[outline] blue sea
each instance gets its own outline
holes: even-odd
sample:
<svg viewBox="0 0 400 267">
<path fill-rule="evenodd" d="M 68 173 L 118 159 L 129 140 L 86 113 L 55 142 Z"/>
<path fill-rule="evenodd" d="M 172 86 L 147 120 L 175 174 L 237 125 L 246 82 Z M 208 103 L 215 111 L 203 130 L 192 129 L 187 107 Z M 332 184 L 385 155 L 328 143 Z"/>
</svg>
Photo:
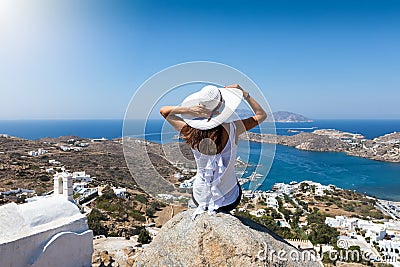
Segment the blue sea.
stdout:
<svg viewBox="0 0 400 267">
<path fill-rule="evenodd" d="M 277 145 L 274 159 L 271 168 L 262 164 L 266 160 L 273 155 L 269 152 L 273 150 L 271 145 L 252 143 L 249 150 L 241 140 L 239 147 L 238 155 L 254 164 L 258 163 L 260 152 L 263 151 L 260 164 L 255 171 L 267 176 L 259 189 L 268 191 L 275 182 L 284 182 L 310 180 L 326 184 L 333 184 L 341 188 L 354 190 L 384 199 L 400 201 L 400 163 L 393 163 L 381 162 L 347 155 L 343 153 L 329 152 L 314 152 L 298 150 L 294 148 Z M 109 139 L 121 137 L 123 124 L 122 120 L 24 120 L 17 121 L 5 120 L 0 122 L 0 134 L 4 133 L 32 140 L 47 137 L 57 137 L 67 135 L 73 135 L 88 138 L 96 138 L 105 137 Z M 287 130 L 309 131 L 330 128 L 362 134 L 367 138 L 373 138 L 385 134 L 400 130 L 400 120 L 319 120 L 308 123 L 276 123 L 276 133 L 289 135 L 296 134 Z M 145 128 L 145 135 L 143 135 L 143 121 L 137 121 L 137 129 L 134 123 L 130 123 L 130 134 L 155 142 L 162 143 L 174 141 L 173 137 L 176 133 L 167 126 L 163 128 L 163 120 L 149 120 Z M 247 175 L 251 174 L 256 167 L 250 167 L 247 171 Z"/>
</svg>

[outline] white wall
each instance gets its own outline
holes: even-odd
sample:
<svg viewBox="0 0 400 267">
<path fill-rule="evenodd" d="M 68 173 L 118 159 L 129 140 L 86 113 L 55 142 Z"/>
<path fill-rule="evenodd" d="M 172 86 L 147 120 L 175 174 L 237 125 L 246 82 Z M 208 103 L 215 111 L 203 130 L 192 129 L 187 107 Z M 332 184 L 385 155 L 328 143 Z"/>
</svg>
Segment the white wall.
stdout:
<svg viewBox="0 0 400 267">
<path fill-rule="evenodd" d="M 33 267 L 73 267 L 77 266 L 82 267 L 91 267 L 93 248 L 92 246 L 83 246 L 93 242 L 93 232 L 89 230 L 81 234 L 77 234 L 72 232 L 62 232 L 54 236 L 46 245 L 42 253 L 32 266 Z"/>
<path fill-rule="evenodd" d="M 83 218 L 71 223 L 50 229 L 45 230 L 41 232 L 12 241 L 6 243 L 0 244 L 0 267 L 15 267 L 30 266 L 42 253 L 45 247 L 54 236 L 63 232 L 85 233 L 85 237 L 83 240 L 79 238 L 80 242 L 76 243 L 76 242 L 67 245 L 62 242 L 57 242 L 57 244 L 64 244 L 58 247 L 59 252 L 70 254 L 78 248 L 84 252 L 83 254 L 89 253 L 92 254 L 93 250 L 93 243 L 92 239 L 88 240 L 88 235 L 93 236 L 92 231 L 88 230 L 86 218 Z M 62 265 L 63 266 L 77 267 L 82 265 Z M 57 267 L 61 265 L 56 264 L 52 267 Z M 90 261 L 87 266 L 90 266 L 91 262 L 91 256 Z M 34 266 L 38 267 L 39 265 Z"/>
</svg>

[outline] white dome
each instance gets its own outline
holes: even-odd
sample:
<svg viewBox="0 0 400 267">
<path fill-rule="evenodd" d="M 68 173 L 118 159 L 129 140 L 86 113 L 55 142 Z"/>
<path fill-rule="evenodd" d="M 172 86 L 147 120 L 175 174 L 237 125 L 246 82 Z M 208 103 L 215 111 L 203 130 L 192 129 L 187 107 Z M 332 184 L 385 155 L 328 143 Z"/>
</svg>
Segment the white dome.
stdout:
<svg viewBox="0 0 400 267">
<path fill-rule="evenodd" d="M 81 218 L 85 217 L 79 210 L 77 206 L 72 203 L 61 196 L 53 196 L 51 197 L 45 198 L 32 202 L 18 205 L 14 203 L 7 204 L 0 207 L 0 223 L 3 227 L 0 227 L 0 244 L 39 232 L 44 230 L 58 227 L 64 225 Z"/>
</svg>

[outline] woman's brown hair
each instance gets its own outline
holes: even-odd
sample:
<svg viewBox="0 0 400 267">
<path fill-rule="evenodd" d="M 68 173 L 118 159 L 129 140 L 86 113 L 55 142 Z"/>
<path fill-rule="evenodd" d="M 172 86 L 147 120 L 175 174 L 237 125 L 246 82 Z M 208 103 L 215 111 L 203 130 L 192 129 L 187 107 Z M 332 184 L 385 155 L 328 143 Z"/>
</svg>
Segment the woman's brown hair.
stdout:
<svg viewBox="0 0 400 267">
<path fill-rule="evenodd" d="M 200 153 L 210 155 L 221 153 L 224 147 L 222 143 L 222 137 L 224 129 L 223 125 L 220 125 L 214 128 L 207 130 L 200 130 L 192 127 L 186 124 L 181 130 L 182 138 L 191 148 L 199 151 Z"/>
</svg>

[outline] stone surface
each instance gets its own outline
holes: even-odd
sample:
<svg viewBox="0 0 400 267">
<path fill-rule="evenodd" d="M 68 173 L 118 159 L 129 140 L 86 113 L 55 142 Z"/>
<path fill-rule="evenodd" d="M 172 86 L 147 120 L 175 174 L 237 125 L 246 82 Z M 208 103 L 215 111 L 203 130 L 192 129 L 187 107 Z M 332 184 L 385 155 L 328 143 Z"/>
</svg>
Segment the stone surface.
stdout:
<svg viewBox="0 0 400 267">
<path fill-rule="evenodd" d="M 115 237 L 111 237 L 107 238 L 101 238 L 93 240 L 94 246 L 94 252 L 92 258 L 92 267 L 111 266 L 128 267 L 132 266 L 133 262 L 132 258 L 135 253 L 136 249 L 142 249 L 137 247 L 138 244 L 136 240 L 128 240 L 123 238 Z"/>
<path fill-rule="evenodd" d="M 149 246 L 135 256 L 135 262 L 134 266 L 323 266 L 317 261 L 308 259 L 309 254 L 301 252 L 267 229 L 247 219 L 235 217 L 229 214 L 219 213 L 215 215 L 209 215 L 205 213 L 198 216 L 195 221 L 191 220 L 192 209 L 178 214 L 164 225 L 159 233 L 150 244 Z M 306 256 L 306 260 L 296 260 L 296 258 L 301 258 L 302 254 Z M 286 251 L 286 255 L 281 254 L 280 260 L 277 253 L 282 253 Z"/>
</svg>

